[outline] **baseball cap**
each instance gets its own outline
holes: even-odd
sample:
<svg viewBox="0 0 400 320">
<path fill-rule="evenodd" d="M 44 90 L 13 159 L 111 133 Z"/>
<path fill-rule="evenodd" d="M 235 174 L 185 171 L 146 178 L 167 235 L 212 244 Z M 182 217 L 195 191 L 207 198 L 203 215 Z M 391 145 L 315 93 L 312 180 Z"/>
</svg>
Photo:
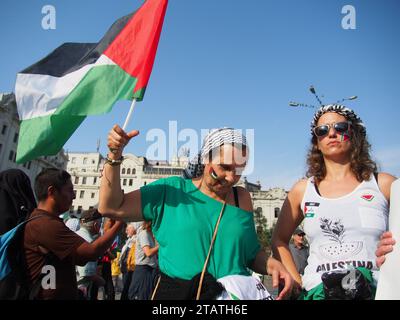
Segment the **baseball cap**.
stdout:
<svg viewBox="0 0 400 320">
<path fill-rule="evenodd" d="M 296 235 L 302 234 L 305 235 L 305 233 L 302 228 L 298 227 L 297 227 L 294 232 L 293 234 Z"/>
</svg>

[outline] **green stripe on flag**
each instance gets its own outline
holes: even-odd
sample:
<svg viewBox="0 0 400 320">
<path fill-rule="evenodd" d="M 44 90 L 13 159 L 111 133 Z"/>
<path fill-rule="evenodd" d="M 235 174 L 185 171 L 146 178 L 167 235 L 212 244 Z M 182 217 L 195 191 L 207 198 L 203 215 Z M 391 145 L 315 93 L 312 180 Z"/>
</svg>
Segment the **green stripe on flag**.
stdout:
<svg viewBox="0 0 400 320">
<path fill-rule="evenodd" d="M 82 79 L 66 98 L 58 108 L 54 114 L 61 115 L 76 115 L 83 116 L 99 114 L 103 114 L 109 112 L 116 101 L 121 99 L 126 100 L 133 100 L 133 92 L 137 79 L 128 74 L 117 65 L 100 65 L 92 68 Z"/>
<path fill-rule="evenodd" d="M 65 143 L 86 117 L 84 116 L 56 116 L 50 115 L 48 116 L 38 117 L 22 121 L 20 126 L 19 137 L 19 142 L 17 148 L 17 152 L 16 163 L 24 163 L 28 161 L 44 155 L 53 155 L 58 153 Z"/>
</svg>

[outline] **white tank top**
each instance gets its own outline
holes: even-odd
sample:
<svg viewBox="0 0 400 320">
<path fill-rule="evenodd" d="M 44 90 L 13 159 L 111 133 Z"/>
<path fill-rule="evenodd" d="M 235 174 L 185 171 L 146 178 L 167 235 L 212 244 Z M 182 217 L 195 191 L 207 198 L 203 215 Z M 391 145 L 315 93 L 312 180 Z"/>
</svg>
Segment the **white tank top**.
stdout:
<svg viewBox="0 0 400 320">
<path fill-rule="evenodd" d="M 371 270 L 376 282 L 379 274 L 375 262 L 375 253 L 381 234 L 388 228 L 388 202 L 380 190 L 374 176 L 368 181 L 364 181 L 355 188 L 350 194 L 334 199 L 324 198 L 317 193 L 313 178 L 308 179 L 305 193 L 301 204 L 304 217 L 304 228 L 310 247 L 310 253 L 307 266 L 302 277 L 303 287 L 308 291 L 320 284 L 322 274 L 329 271 L 348 269 L 353 269 L 359 267 L 364 267 Z"/>
</svg>

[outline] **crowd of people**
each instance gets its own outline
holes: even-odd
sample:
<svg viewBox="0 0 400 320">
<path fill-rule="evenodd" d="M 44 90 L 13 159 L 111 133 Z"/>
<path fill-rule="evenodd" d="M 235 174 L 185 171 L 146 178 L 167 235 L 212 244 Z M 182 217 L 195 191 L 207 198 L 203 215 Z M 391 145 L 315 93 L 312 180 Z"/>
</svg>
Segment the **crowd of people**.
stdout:
<svg viewBox="0 0 400 320">
<path fill-rule="evenodd" d="M 35 198 L 31 189 L 29 180 L 21 170 L 8 170 L 0 174 L 1 219 L 0 232 L 4 233 L 26 220 L 20 242 L 30 299 L 79 299 L 96 300 L 102 287 L 105 300 L 115 299 L 115 287 L 121 287 L 121 300 L 178 299 L 272 299 L 262 282 L 251 274 L 271 275 L 273 287 L 280 289 L 275 299 L 373 299 L 379 275 L 379 268 L 395 243 L 393 236 L 387 232 L 391 184 L 397 178 L 387 173 L 379 172 L 370 155 L 370 148 L 364 123 L 354 111 L 342 105 L 327 105 L 321 107 L 315 114 L 311 124 L 311 144 L 307 159 L 308 167 L 306 177 L 295 184 L 288 194 L 273 232 L 271 257 L 261 249 L 254 224 L 252 201 L 248 190 L 236 186 L 246 165 L 249 154 L 249 147 L 244 136 L 232 128 L 213 130 L 206 136 L 199 154 L 190 162 L 182 177 L 164 178 L 125 194 L 121 188 L 120 171 L 125 146 L 139 133 L 135 130 L 127 133 L 115 124 L 108 136 L 108 153 L 102 175 L 98 207 L 64 221 L 60 216 L 69 209 L 75 196 L 70 175 L 64 170 L 46 169 L 37 176 L 34 183 Z M 350 271 L 356 273 L 356 290 L 349 290 L 341 284 Z M 43 286 L 43 279 L 49 275 L 43 272 L 43 267 L 51 265 L 55 272 L 54 285 Z M 118 235 L 126 241 L 116 241 Z M 124 228 L 127 237 L 121 237 Z"/>
</svg>

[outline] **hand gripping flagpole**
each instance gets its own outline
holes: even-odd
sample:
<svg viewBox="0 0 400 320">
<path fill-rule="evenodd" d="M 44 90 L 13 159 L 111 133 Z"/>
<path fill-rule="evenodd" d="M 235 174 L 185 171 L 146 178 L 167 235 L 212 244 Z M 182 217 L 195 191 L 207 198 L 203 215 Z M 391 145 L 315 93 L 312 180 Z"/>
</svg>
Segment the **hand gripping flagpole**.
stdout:
<svg viewBox="0 0 400 320">
<path fill-rule="evenodd" d="M 125 131 L 132 115 L 135 105 L 136 101 L 136 99 L 133 99 L 128 113 L 123 126 L 122 129 Z"/>
</svg>

